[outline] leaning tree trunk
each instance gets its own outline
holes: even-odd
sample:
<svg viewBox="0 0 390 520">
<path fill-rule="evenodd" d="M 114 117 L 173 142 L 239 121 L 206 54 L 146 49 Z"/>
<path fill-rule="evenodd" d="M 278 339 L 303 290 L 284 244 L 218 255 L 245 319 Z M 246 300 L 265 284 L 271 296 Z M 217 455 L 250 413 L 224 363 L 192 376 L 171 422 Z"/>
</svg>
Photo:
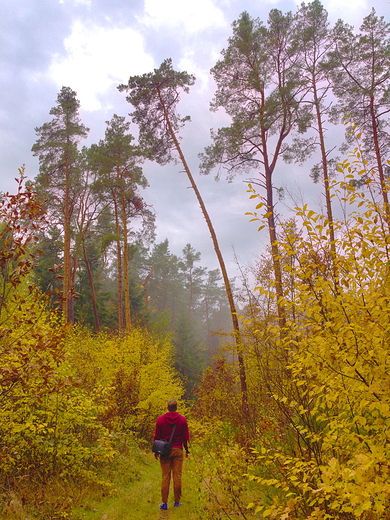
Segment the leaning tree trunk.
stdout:
<svg viewBox="0 0 390 520">
<path fill-rule="evenodd" d="M 205 205 L 192 175 L 170 121 L 167 109 L 162 97 L 159 88 L 158 90 L 159 98 L 164 111 L 164 115 L 170 135 L 174 143 L 186 173 L 200 205 L 204 217 L 208 226 L 221 270 L 225 286 L 230 308 L 234 332 L 237 355 L 239 367 L 239 372 L 242 401 L 242 405 L 244 417 L 248 417 L 248 398 L 246 373 L 240 337 L 239 323 L 236 309 L 232 291 L 225 264 L 220 250 L 215 231 Z"/>
</svg>

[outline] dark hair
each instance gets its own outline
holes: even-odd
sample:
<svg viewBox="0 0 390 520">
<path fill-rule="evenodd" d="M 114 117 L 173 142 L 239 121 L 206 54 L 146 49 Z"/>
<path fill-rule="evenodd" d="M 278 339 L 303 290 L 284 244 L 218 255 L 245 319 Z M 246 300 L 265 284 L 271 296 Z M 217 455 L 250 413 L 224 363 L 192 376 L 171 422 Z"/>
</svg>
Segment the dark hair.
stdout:
<svg viewBox="0 0 390 520">
<path fill-rule="evenodd" d="M 170 399 L 168 402 L 168 410 L 171 412 L 173 412 L 177 410 L 177 401 L 174 399 Z"/>
</svg>

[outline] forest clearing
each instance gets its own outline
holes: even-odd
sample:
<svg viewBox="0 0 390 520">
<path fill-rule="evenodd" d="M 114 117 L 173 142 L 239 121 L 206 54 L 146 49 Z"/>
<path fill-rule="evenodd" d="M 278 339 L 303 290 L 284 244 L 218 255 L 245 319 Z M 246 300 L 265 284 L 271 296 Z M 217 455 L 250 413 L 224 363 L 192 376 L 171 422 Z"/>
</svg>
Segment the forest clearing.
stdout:
<svg viewBox="0 0 390 520">
<path fill-rule="evenodd" d="M 182 93 L 188 95 L 196 77 L 174 69 L 170 58 L 151 72 L 133 76 L 117 87 L 132 107 L 131 119 L 138 129 L 137 139 L 129 133 L 130 123 L 116 113 L 107 124 L 105 138 L 89 146 L 79 146 L 90 130 L 81 121 L 79 100 L 71 87 L 62 87 L 47 122 L 35 128 L 37 139 L 31 150 L 39 158 L 40 172 L 32 182 L 21 167 L 14 192 L 0 197 L 0 512 L 1 520 L 124 520 L 128 519 L 243 520 L 390 520 L 390 205 L 389 201 L 390 25 L 373 10 L 363 20 L 359 33 L 341 20 L 330 28 L 324 7 L 316 0 L 285 14 L 273 8 L 266 23 L 244 11 L 232 25 L 232 35 L 211 72 L 217 86 L 211 109 L 224 109 L 231 125 L 211 131 L 211 143 L 199 156 L 201 173 L 247 174 L 248 221 L 267 232 L 268 242 L 249 275 L 242 266 L 239 287 L 229 277 L 213 221 L 182 148 L 182 129 L 190 120 L 177 112 Z M 140 193 L 148 182 L 143 168 L 147 160 L 161 165 L 180 164 L 199 205 L 218 260 L 219 270 L 200 266 L 200 254 L 187 242 L 180 257 L 171 253 L 168 240 L 154 244 L 155 215 Z M 156 422 L 171 398 L 178 400 L 180 412 L 189 419 L 191 458 L 185 461 L 182 508 L 159 511 L 160 468 L 150 453 Z M 304 173 L 323 187 L 319 207 L 291 201 L 287 217 L 275 210 L 284 193 L 274 182 L 280 162 L 304 164 L 314 153 L 318 162 Z M 345 143 L 333 144 L 328 126 L 345 129 Z"/>
</svg>

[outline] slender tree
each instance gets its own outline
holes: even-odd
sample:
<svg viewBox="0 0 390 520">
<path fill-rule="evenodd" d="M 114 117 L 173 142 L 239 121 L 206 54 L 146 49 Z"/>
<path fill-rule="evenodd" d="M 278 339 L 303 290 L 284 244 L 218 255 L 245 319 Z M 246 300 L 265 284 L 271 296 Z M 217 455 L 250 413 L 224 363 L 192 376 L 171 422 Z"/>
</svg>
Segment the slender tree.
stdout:
<svg viewBox="0 0 390 520">
<path fill-rule="evenodd" d="M 195 306 L 196 306 L 196 302 L 202 291 L 202 280 L 206 270 L 207 269 L 194 265 L 200 261 L 201 253 L 196 251 L 190 244 L 187 244 L 183 250 L 183 261 L 179 264 L 184 276 L 184 283 L 188 293 L 188 300 L 187 313 L 188 319 L 192 319 Z"/>
<path fill-rule="evenodd" d="M 34 268 L 34 278 L 42 291 L 51 296 L 52 304 L 58 307 L 59 300 L 58 295 L 62 295 L 62 272 L 60 269 L 62 262 L 63 248 L 63 244 L 61 236 L 61 231 L 56 225 L 47 227 L 45 230 L 38 234 L 39 240 L 37 247 L 42 253 L 38 263 Z"/>
<path fill-rule="evenodd" d="M 99 220 L 102 215 L 107 209 L 108 204 L 102 202 L 100 197 L 95 190 L 91 189 L 94 182 L 96 182 L 97 172 L 90 166 L 90 149 L 84 147 L 81 153 L 81 170 L 80 187 L 75 222 L 76 237 L 75 238 L 75 252 L 78 258 L 83 260 L 87 274 L 94 319 L 95 329 L 98 333 L 100 330 L 100 321 L 98 311 L 98 305 L 93 274 L 92 263 L 90 257 L 90 251 L 96 248 L 97 239 L 101 238 L 101 234 L 99 231 Z"/>
<path fill-rule="evenodd" d="M 217 347 L 217 337 L 214 333 L 218 331 L 222 328 L 221 317 L 221 312 L 224 308 L 224 304 L 226 300 L 226 294 L 223 293 L 223 289 L 217 284 L 221 279 L 221 275 L 219 269 L 215 269 L 207 272 L 207 278 L 204 284 L 202 299 L 202 304 L 204 311 L 204 316 L 205 326 L 207 333 L 208 356 L 210 361 Z"/>
<path fill-rule="evenodd" d="M 130 77 L 127 85 L 123 84 L 117 88 L 121 91 L 127 91 L 126 99 L 133 105 L 135 110 L 132 114 L 133 121 L 139 125 L 140 134 L 139 138 L 141 146 L 146 149 L 149 157 L 160 164 L 166 164 L 174 159 L 174 151 L 178 154 L 196 196 L 209 229 L 222 273 L 229 301 L 237 348 L 244 413 L 246 413 L 247 403 L 247 391 L 245 369 L 239 338 L 239 324 L 233 295 L 224 261 L 213 225 L 193 176 L 182 151 L 179 141 L 179 132 L 189 117 L 181 118 L 175 110 L 180 98 L 179 94 L 182 89 L 186 94 L 194 83 L 195 77 L 185 72 L 177 72 L 172 69 L 172 59 L 166 59 L 159 68 L 150 73 L 139 76 Z"/>
<path fill-rule="evenodd" d="M 307 94 L 304 102 L 309 104 L 313 112 L 313 118 L 311 126 L 316 131 L 316 136 L 310 144 L 320 151 L 320 162 L 312 168 L 311 176 L 316 183 L 321 177 L 323 182 L 330 241 L 330 248 L 333 259 L 334 276 L 336 274 L 334 262 L 336 256 L 334 224 L 330 183 L 330 155 L 332 151 L 326 146 L 326 132 L 330 119 L 334 118 L 334 112 L 329 96 L 331 89 L 330 67 L 327 61 L 327 54 L 332 48 L 334 43 L 327 19 L 327 13 L 319 0 L 315 0 L 307 4 L 302 3 L 297 14 L 297 30 L 295 36 L 295 46 L 300 49 L 301 56 L 297 63 L 301 78 L 307 86 Z M 291 149 L 293 157 L 300 162 L 306 159 L 309 151 L 306 146 L 302 146 L 302 140 L 298 139 Z"/>
<path fill-rule="evenodd" d="M 205 358 L 201 342 L 197 336 L 193 324 L 184 311 L 182 311 L 178 318 L 173 337 L 174 351 L 174 359 L 175 367 L 184 383 L 186 390 L 186 398 L 194 398 L 194 391 L 195 387 L 200 381 L 201 376 L 205 368 Z"/>
<path fill-rule="evenodd" d="M 151 311 L 155 313 L 168 315 L 170 320 L 170 325 L 173 327 L 181 308 L 184 304 L 183 289 L 183 277 L 179 267 L 180 261 L 178 257 L 170 252 L 168 238 L 162 242 L 154 245 L 147 261 L 149 271 L 147 275 L 148 281 L 147 288 L 148 304 Z"/>
<path fill-rule="evenodd" d="M 248 172 L 256 169 L 259 173 L 259 178 L 254 181 L 265 190 L 264 205 L 272 252 L 279 322 L 282 329 L 285 323 L 285 310 L 282 303 L 283 293 L 282 272 L 277 237 L 275 210 L 273 177 L 278 161 L 287 149 L 287 139 L 294 130 L 304 133 L 310 120 L 309 111 L 302 106 L 301 102 L 307 89 L 301 82 L 297 65 L 299 56 L 298 49 L 294 42 L 296 27 L 295 21 L 291 13 L 284 15 L 275 9 L 270 12 L 267 28 L 259 19 L 253 19 L 245 11 L 233 25 L 233 36 L 229 39 L 227 48 L 222 51 L 222 58 L 211 71 L 217 85 L 217 90 L 211 108 L 215 110 L 222 106 L 233 120 L 231 125 L 212 133 L 213 144 L 207 148 L 202 156 L 201 171 L 208 174 L 216 165 L 223 165 L 231 176 L 238 172 Z"/>
<path fill-rule="evenodd" d="M 77 143 L 87 136 L 88 129 L 82 124 L 79 117 L 79 110 L 80 104 L 76 97 L 76 93 L 68 87 L 62 87 L 57 99 L 57 105 L 50 110 L 53 120 L 35 129 L 38 139 L 32 148 L 33 154 L 39 157 L 40 172 L 36 179 L 36 188 L 46 201 L 46 206 L 51 218 L 57 221 L 63 231 L 63 283 L 62 288 L 63 314 L 65 322 L 73 322 L 73 295 L 74 289 L 71 262 L 71 249 L 72 237 L 71 224 L 78 198 L 79 175 Z"/>
<path fill-rule="evenodd" d="M 154 218 L 143 201 L 139 193 L 139 188 L 145 188 L 148 184 L 139 164 L 142 158 L 137 147 L 132 144 L 134 138 L 129 132 L 130 123 L 125 121 L 124 117 L 114 115 L 112 119 L 108 121 L 104 140 L 92 148 L 93 157 L 92 161 L 98 169 L 98 179 L 94 184 L 94 189 L 100 192 L 102 199 L 110 202 L 115 221 L 117 253 L 118 279 L 118 325 L 119 329 L 125 328 L 129 330 L 131 326 L 131 317 L 129 268 L 130 260 L 129 243 L 130 231 L 129 226 L 131 221 L 140 218 L 145 225 L 143 230 L 144 238 L 148 232 L 149 237 L 153 236 L 154 224 Z M 125 305 L 122 310 L 122 297 Z"/>
<path fill-rule="evenodd" d="M 339 20 L 333 30 L 334 48 L 329 54 L 334 93 L 339 98 L 340 106 L 347 115 L 352 124 L 357 126 L 363 138 L 364 154 L 366 159 L 373 157 L 372 165 L 378 174 L 381 192 L 386 211 L 388 224 L 390 227 L 390 212 L 385 167 L 385 158 L 390 148 L 390 139 L 388 134 L 390 105 L 390 25 L 373 11 L 363 20 L 359 34 L 354 34 L 352 27 Z"/>
</svg>

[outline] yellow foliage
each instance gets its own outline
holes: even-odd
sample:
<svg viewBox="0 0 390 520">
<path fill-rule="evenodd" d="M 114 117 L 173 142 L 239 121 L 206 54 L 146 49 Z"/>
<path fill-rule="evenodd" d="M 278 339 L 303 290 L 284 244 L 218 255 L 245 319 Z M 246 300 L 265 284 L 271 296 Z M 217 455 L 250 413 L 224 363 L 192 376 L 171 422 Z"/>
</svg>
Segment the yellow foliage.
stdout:
<svg viewBox="0 0 390 520">
<path fill-rule="evenodd" d="M 75 329 L 68 341 L 68 370 L 75 372 L 86 392 L 105 392 L 101 399 L 105 406 L 104 419 L 108 427 L 124 427 L 149 440 L 153 432 L 155 419 L 166 410 L 166 402 L 174 396 L 179 402 L 184 393 L 183 387 L 173 368 L 170 339 L 154 339 L 146 330 L 133 328 L 129 333 L 118 335 L 100 334 L 95 335 L 84 329 Z"/>
<path fill-rule="evenodd" d="M 264 502 L 261 516 L 275 518 L 384 520 L 390 517 L 390 255 L 386 220 L 380 206 L 360 197 L 351 188 L 344 197 L 352 209 L 359 199 L 360 212 L 351 214 L 345 223 L 337 222 L 336 256 L 330 252 L 325 220 L 306 207 L 297 210 L 307 235 L 292 234 L 279 245 L 283 257 L 292 259 L 285 268 L 294 282 L 293 291 L 286 294 L 284 304 L 288 315 L 287 326 L 277 344 L 281 355 L 285 353 L 285 364 L 277 380 L 275 365 L 271 364 L 274 403 L 286 413 L 285 434 L 294 439 L 287 443 L 271 441 L 263 435 L 261 442 L 267 454 L 257 455 L 258 461 L 272 472 L 272 477 L 255 477 L 262 489 L 273 488 L 279 497 L 277 502 Z M 262 344 L 262 355 L 267 357 L 266 338 L 271 326 L 267 325 L 256 336 L 258 344 Z M 276 362 L 275 350 L 270 352 Z"/>
</svg>

